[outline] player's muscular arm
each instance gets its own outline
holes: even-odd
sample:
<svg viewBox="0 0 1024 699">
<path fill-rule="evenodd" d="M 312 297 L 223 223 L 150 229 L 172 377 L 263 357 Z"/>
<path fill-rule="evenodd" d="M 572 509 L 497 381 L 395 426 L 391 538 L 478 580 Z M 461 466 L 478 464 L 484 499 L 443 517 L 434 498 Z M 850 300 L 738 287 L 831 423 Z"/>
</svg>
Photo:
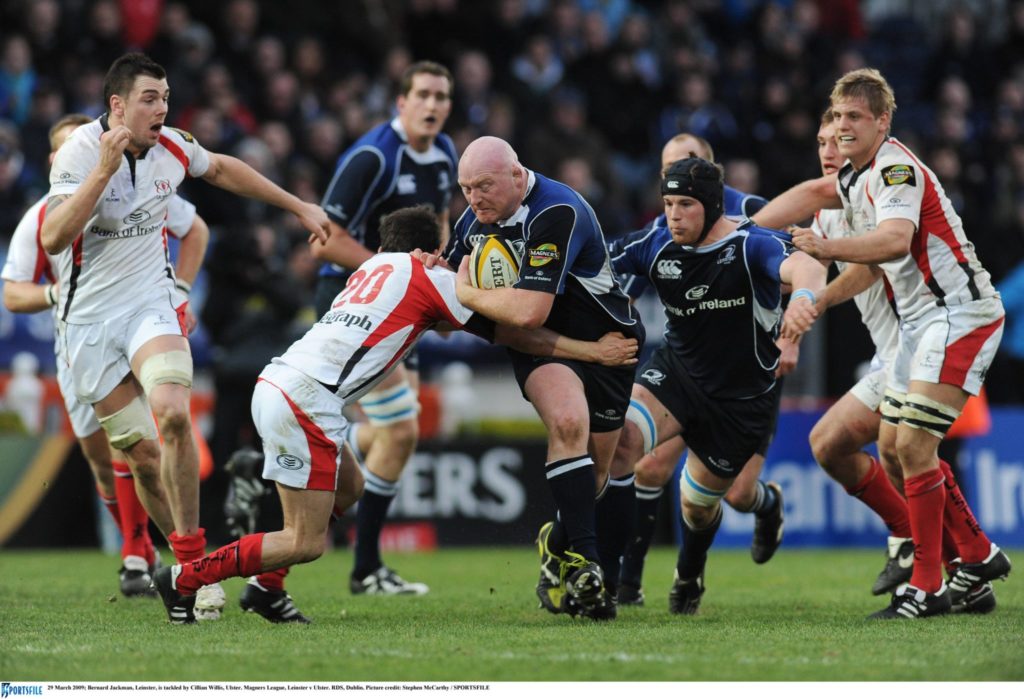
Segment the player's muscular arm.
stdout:
<svg viewBox="0 0 1024 699">
<path fill-rule="evenodd" d="M 908 219 L 887 219 L 879 223 L 876 230 L 866 235 L 855 237 L 822 239 L 815 235 L 808 229 L 799 229 L 793 232 L 793 244 L 799 249 L 818 259 L 828 259 L 867 264 L 877 264 L 901 258 L 909 254 L 916 227 L 915 223 Z"/>
<path fill-rule="evenodd" d="M 458 272 L 456 291 L 458 299 L 462 304 L 500 324 L 520 328 L 533 329 L 540 328 L 548 318 L 555 296 L 546 292 L 512 288 L 494 289 L 486 290 L 474 288 L 469 282 L 469 255 L 462 259 Z"/>
<path fill-rule="evenodd" d="M 353 270 L 375 254 L 350 235 L 347 229 L 333 221 L 329 221 L 330 235 L 324 243 L 318 240 L 312 242 L 311 250 L 314 257 L 320 261 L 332 263 Z"/>
<path fill-rule="evenodd" d="M 757 225 L 772 228 L 780 228 L 805 221 L 820 209 L 831 209 L 842 208 L 842 203 L 836 190 L 836 175 L 828 175 L 796 185 L 773 199 L 757 212 L 753 218 Z"/>
<path fill-rule="evenodd" d="M 66 249 L 83 230 L 111 178 L 121 166 L 124 152 L 130 141 L 130 132 L 125 126 L 118 126 L 105 133 L 100 141 L 100 160 L 74 193 L 53 196 L 48 199 L 46 215 L 40 237 L 44 249 L 51 254 L 56 254 Z"/>
<path fill-rule="evenodd" d="M 495 332 L 495 341 L 527 354 L 578 360 L 610 366 L 632 365 L 637 363 L 638 342 L 619 333 L 606 333 L 597 343 L 573 339 L 544 328 L 530 330 L 502 325 L 497 325 Z"/>
<path fill-rule="evenodd" d="M 849 264 L 839 275 L 828 284 L 822 293 L 818 295 L 816 307 L 819 313 L 823 313 L 827 308 L 845 302 L 870 287 L 883 273 L 877 266 L 860 264 Z"/>
<path fill-rule="evenodd" d="M 34 313 L 52 308 L 48 296 L 49 285 L 41 285 L 28 281 L 16 281 L 4 280 L 3 285 L 3 303 L 8 310 L 14 313 Z M 55 286 L 52 293 L 56 295 L 57 291 Z"/>
<path fill-rule="evenodd" d="M 202 177 L 212 184 L 239 195 L 255 198 L 293 213 L 314 238 L 325 241 L 328 236 L 328 218 L 319 205 L 304 202 L 292 194 L 282 189 L 248 165 L 236 158 L 222 154 L 210 153 L 210 167 Z"/>
</svg>

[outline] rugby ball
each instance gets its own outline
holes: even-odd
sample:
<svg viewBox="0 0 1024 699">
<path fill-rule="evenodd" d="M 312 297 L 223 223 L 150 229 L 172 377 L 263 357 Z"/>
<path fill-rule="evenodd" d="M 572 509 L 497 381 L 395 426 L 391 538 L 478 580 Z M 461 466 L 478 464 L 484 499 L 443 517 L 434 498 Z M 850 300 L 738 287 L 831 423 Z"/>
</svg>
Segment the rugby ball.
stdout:
<svg viewBox="0 0 1024 699">
<path fill-rule="evenodd" d="M 521 259 L 511 242 L 499 235 L 491 234 L 480 239 L 471 249 L 469 264 L 470 282 L 473 287 L 483 289 L 508 288 L 518 282 Z"/>
</svg>

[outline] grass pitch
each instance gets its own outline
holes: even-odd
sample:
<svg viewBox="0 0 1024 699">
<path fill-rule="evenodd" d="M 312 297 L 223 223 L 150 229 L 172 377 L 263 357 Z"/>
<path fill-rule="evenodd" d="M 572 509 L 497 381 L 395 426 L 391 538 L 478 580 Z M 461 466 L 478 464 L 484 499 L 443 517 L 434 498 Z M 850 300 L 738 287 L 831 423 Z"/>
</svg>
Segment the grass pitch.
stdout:
<svg viewBox="0 0 1024 699">
<path fill-rule="evenodd" d="M 698 617 L 674 617 L 666 610 L 674 553 L 666 548 L 653 551 L 647 565 L 646 607 L 621 609 L 618 621 L 603 624 L 550 615 L 537 608 L 532 590 L 537 577 L 536 553 L 527 549 L 456 549 L 427 554 L 387 555 L 388 561 L 408 578 L 428 582 L 433 591 L 424 598 L 355 598 L 346 591 L 350 554 L 336 551 L 313 563 L 294 568 L 287 585 L 299 608 L 316 622 L 311 627 L 275 626 L 236 607 L 242 580 L 226 581 L 229 603 L 222 621 L 172 628 L 158 599 L 124 599 L 117 593 L 116 559 L 93 552 L 0 552 L 0 677 L 5 680 L 96 681 L 573 681 L 968 680 L 1023 680 L 1024 672 L 1024 573 L 995 584 L 999 608 L 988 617 L 962 615 L 911 622 L 867 622 L 863 617 L 885 605 L 887 598 L 871 597 L 869 587 L 884 560 L 878 551 L 780 551 L 769 565 L 755 567 L 746 551 L 712 551 L 707 570 L 708 589 Z M 1010 552 L 1011 558 L 1024 563 L 1024 551 Z"/>
</svg>

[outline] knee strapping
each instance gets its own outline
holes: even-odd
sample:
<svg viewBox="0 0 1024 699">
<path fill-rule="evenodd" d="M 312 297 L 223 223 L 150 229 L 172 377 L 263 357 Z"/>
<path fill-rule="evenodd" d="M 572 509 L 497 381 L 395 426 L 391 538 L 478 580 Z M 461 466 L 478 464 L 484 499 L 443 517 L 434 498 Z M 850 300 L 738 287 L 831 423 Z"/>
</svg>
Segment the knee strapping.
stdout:
<svg viewBox="0 0 1024 699">
<path fill-rule="evenodd" d="M 117 449 L 128 449 L 144 439 L 156 439 L 157 432 L 153 418 L 148 405 L 142 398 L 136 397 L 130 403 L 120 410 L 108 416 L 98 418 L 99 423 L 108 436 L 111 446 Z"/>
<path fill-rule="evenodd" d="M 420 406 L 415 392 L 406 380 L 399 384 L 390 388 L 377 391 L 372 391 L 363 396 L 359 403 L 370 424 L 378 427 L 391 425 L 397 422 L 416 419 Z"/>
<path fill-rule="evenodd" d="M 906 400 L 906 394 L 894 391 L 890 389 L 886 389 L 880 407 L 881 419 L 887 423 L 895 426 L 899 424 L 902 408 Z"/>
<path fill-rule="evenodd" d="M 900 411 L 900 422 L 910 427 L 923 430 L 937 437 L 942 439 L 959 415 L 960 411 L 952 407 L 929 398 L 921 394 L 912 393 L 906 396 L 906 400 Z"/>
<path fill-rule="evenodd" d="M 680 478 L 680 491 L 686 501 L 700 507 L 711 508 L 716 506 L 728 491 L 723 490 L 721 491 L 710 489 L 694 480 L 690 473 L 689 473 L 688 465 L 683 468 Z"/>
<path fill-rule="evenodd" d="M 639 401 L 631 399 L 626 414 L 625 418 L 637 426 L 642 436 L 644 453 L 650 453 L 658 443 L 657 438 L 657 430 L 655 422 L 646 405 Z"/>
<path fill-rule="evenodd" d="M 143 362 L 139 372 L 139 379 L 147 396 L 156 385 L 171 383 L 182 385 L 188 388 L 192 388 L 193 372 L 193 362 L 190 352 L 179 350 L 174 350 L 154 355 Z"/>
</svg>

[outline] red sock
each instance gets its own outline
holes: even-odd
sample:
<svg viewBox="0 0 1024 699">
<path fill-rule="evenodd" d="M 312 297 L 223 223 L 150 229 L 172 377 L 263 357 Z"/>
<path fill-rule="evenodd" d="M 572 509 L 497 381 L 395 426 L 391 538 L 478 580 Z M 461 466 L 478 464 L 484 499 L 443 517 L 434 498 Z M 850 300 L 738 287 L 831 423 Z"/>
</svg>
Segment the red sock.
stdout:
<svg viewBox="0 0 1024 699">
<path fill-rule="evenodd" d="M 148 515 L 137 495 L 133 476 L 127 463 L 115 461 L 112 464 L 115 477 L 115 488 L 120 512 L 119 525 L 123 540 L 122 557 L 135 556 L 145 559 L 151 563 L 149 552 L 152 548 L 148 533 Z"/>
<path fill-rule="evenodd" d="M 869 471 L 862 480 L 852 488 L 846 489 L 849 494 L 861 500 L 881 517 L 894 537 L 911 538 L 910 520 L 906 501 L 894 487 L 877 459 L 872 456 Z"/>
<path fill-rule="evenodd" d="M 120 514 L 118 502 L 116 495 L 113 498 L 109 498 L 101 491 L 97 484 L 97 492 L 101 500 L 113 519 L 116 525 L 120 528 Z"/>
<path fill-rule="evenodd" d="M 940 458 L 939 465 L 945 477 L 945 486 L 947 494 L 945 509 L 945 524 L 949 529 L 963 563 L 977 563 L 983 561 L 990 553 L 991 542 L 981 528 L 956 482 L 950 465 Z"/>
<path fill-rule="evenodd" d="M 943 565 L 948 576 L 952 576 L 957 566 L 950 562 L 959 557 L 959 553 L 949 527 L 948 523 L 944 517 L 942 544 L 942 559 Z"/>
<path fill-rule="evenodd" d="M 199 528 L 195 534 L 184 536 L 178 535 L 177 532 L 172 532 L 168 538 L 173 552 L 178 563 L 187 563 L 202 558 L 205 553 L 206 544 L 205 535 L 205 529 Z"/>
<path fill-rule="evenodd" d="M 227 545 L 208 555 L 191 562 L 183 563 L 175 584 L 176 589 L 183 595 L 190 595 L 203 586 L 232 577 L 239 576 L 247 577 L 260 572 L 261 566 L 263 533 L 244 536 L 237 541 Z"/>
<path fill-rule="evenodd" d="M 941 470 L 936 469 L 905 479 L 905 486 L 911 528 L 915 545 L 915 558 L 913 572 L 910 585 L 930 593 L 936 592 L 942 585 L 941 566 L 941 544 L 943 516 L 946 494 Z"/>
<path fill-rule="evenodd" d="M 256 582 L 262 587 L 269 591 L 275 591 L 280 592 L 284 590 L 284 580 L 289 571 L 289 567 L 285 567 L 261 573 L 256 578 Z"/>
</svg>

